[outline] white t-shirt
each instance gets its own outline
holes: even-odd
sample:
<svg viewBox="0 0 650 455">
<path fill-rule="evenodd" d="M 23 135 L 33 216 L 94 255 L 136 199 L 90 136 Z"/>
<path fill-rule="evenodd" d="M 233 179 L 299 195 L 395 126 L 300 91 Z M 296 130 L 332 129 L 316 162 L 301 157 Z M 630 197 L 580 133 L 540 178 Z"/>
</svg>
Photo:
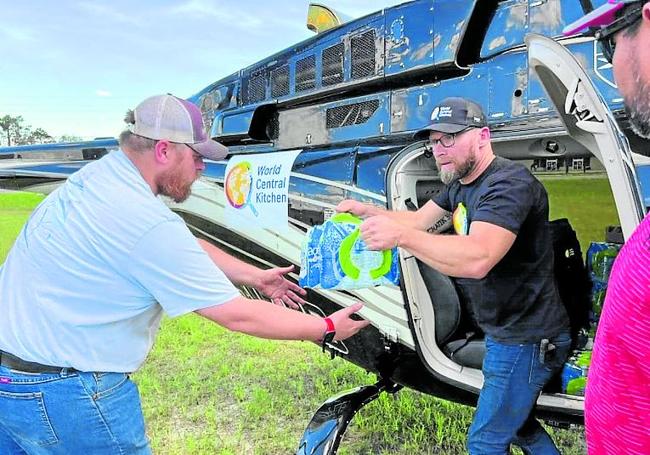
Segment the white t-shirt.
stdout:
<svg viewBox="0 0 650 455">
<path fill-rule="evenodd" d="M 71 177 L 39 205 L 23 228 L 0 271 L 0 349 L 28 361 L 86 371 L 131 372 L 141 365 L 153 344 L 163 310 L 172 317 L 226 302 L 238 296 L 239 292 L 202 249 L 181 218 L 156 197 L 137 169 L 120 149 L 86 166 Z"/>
</svg>

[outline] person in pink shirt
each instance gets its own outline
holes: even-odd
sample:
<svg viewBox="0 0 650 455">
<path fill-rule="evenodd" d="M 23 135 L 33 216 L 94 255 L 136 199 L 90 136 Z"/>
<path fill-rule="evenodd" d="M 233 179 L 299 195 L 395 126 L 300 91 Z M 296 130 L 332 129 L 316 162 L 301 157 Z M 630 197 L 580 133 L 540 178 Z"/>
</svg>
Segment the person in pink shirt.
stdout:
<svg viewBox="0 0 650 455">
<path fill-rule="evenodd" d="M 604 306 L 597 330 L 585 399 L 585 418 L 587 443 L 589 455 L 650 454 L 650 216 L 646 216 L 624 245 L 613 265 Z M 565 29 L 565 34 L 572 34 L 586 27 L 598 27 L 596 37 L 601 43 L 605 57 L 613 64 L 614 77 L 624 100 L 632 128 L 641 137 L 650 138 L 650 1 L 610 1 Z"/>
</svg>

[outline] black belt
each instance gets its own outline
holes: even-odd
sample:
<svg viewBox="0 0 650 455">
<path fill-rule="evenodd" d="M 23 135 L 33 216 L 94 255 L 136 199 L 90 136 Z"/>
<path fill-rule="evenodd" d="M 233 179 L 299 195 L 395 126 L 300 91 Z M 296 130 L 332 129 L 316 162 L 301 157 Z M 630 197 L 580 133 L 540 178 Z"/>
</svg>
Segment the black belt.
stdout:
<svg viewBox="0 0 650 455">
<path fill-rule="evenodd" d="M 59 373 L 66 369 L 69 372 L 73 372 L 77 370 L 67 367 L 60 367 L 45 365 L 34 362 L 25 361 L 18 357 L 9 353 L 0 350 L 0 365 L 1 365 L 10 369 L 22 372 L 31 373 Z"/>
</svg>

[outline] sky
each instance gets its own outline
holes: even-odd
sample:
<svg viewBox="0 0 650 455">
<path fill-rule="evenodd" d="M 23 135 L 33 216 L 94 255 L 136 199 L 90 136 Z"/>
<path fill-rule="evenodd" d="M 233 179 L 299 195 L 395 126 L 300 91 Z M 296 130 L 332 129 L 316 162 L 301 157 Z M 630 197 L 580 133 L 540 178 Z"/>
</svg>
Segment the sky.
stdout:
<svg viewBox="0 0 650 455">
<path fill-rule="evenodd" d="M 87 138 L 118 136 L 124 126 L 123 119 L 125 112 L 147 97 L 158 93 L 169 93 L 186 98 L 213 82 L 280 50 L 314 35 L 305 27 L 309 1 L 297 0 L 179 0 L 100 1 L 0 0 L 0 115 L 22 116 L 26 125 L 43 129 L 53 136 L 72 135 Z M 325 4 L 348 16 L 359 17 L 406 0 L 320 0 Z"/>
</svg>

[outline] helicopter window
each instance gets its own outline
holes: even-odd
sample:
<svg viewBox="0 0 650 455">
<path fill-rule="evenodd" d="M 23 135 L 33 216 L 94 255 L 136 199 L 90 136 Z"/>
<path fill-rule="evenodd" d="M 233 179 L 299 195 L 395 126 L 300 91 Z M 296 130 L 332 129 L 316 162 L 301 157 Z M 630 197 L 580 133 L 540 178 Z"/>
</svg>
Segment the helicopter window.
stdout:
<svg viewBox="0 0 650 455">
<path fill-rule="evenodd" d="M 375 75 L 375 53 L 375 30 L 372 29 L 351 38 L 351 50 L 352 70 L 351 68 L 352 79 L 359 79 Z"/>
<path fill-rule="evenodd" d="M 287 95 L 289 94 L 289 69 L 287 65 L 283 66 L 272 71 L 270 76 L 271 80 L 271 96 L 275 98 Z"/>
<path fill-rule="evenodd" d="M 379 107 L 379 100 L 376 99 L 367 101 L 330 108 L 326 110 L 326 126 L 328 129 L 346 126 L 362 124 L 368 121 L 369 119 Z"/>
<path fill-rule="evenodd" d="M 246 94 L 245 104 L 258 102 L 266 98 L 266 72 L 263 70 L 256 72 L 252 73 L 248 81 Z"/>
<path fill-rule="evenodd" d="M 333 85 L 338 83 L 343 82 L 344 45 L 344 43 L 340 43 L 323 50 L 322 55 L 322 85 L 325 86 Z"/>
<path fill-rule="evenodd" d="M 296 92 L 301 92 L 315 88 L 315 56 L 311 55 L 296 62 L 295 89 Z"/>
</svg>

